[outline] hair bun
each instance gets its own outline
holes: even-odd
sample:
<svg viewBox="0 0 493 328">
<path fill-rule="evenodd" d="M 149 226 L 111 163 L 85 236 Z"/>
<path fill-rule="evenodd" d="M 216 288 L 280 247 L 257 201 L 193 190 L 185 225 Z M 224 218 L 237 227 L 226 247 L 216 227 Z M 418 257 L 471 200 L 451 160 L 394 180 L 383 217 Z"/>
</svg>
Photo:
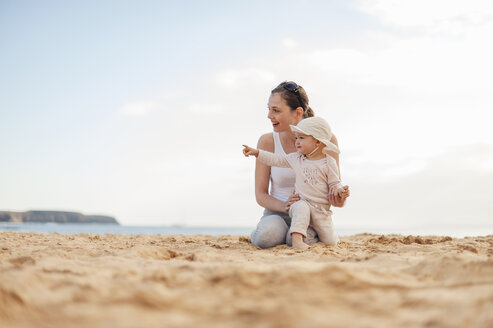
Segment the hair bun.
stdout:
<svg viewBox="0 0 493 328">
<path fill-rule="evenodd" d="M 315 115 L 313 109 L 309 106 L 307 106 L 307 108 L 304 112 L 304 118 L 313 117 Z"/>
</svg>

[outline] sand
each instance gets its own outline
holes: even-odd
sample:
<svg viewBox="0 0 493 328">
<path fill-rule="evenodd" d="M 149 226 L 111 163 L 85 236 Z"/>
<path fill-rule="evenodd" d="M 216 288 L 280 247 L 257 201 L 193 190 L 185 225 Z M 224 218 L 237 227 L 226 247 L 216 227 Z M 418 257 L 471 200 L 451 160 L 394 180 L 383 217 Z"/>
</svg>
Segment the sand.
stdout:
<svg viewBox="0 0 493 328">
<path fill-rule="evenodd" d="M 363 234 L 341 238 L 342 242 L 336 247 L 318 243 L 306 251 L 297 251 L 285 245 L 263 251 L 249 243 L 248 237 L 228 236 L 99 235 L 81 234 L 74 235 L 1 232 L 0 237 L 0 327 L 296 327 L 493 327 L 493 236 L 457 239 L 440 236 L 421 237 L 413 236 Z"/>
</svg>

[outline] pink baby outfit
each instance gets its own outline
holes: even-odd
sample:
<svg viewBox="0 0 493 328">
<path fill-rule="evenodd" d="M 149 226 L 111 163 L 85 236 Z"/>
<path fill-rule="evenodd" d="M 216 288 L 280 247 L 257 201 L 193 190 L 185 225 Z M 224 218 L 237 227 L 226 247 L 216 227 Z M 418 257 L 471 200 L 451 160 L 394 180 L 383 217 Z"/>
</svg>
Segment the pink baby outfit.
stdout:
<svg viewBox="0 0 493 328">
<path fill-rule="evenodd" d="M 330 186 L 335 185 L 342 187 L 338 174 L 337 164 L 334 158 L 328 156 L 319 160 L 309 160 L 303 155 L 296 152 L 287 155 L 279 154 L 274 154 L 263 150 L 259 150 L 258 159 L 268 165 L 278 167 L 291 167 L 296 173 L 295 191 L 300 195 L 301 200 L 291 205 L 289 214 L 292 219 L 291 225 L 289 233 L 297 232 L 306 237 L 307 228 L 310 226 L 316 231 L 320 241 L 328 244 L 337 245 L 338 239 L 333 227 L 330 208 L 330 204 L 328 200 Z"/>
</svg>

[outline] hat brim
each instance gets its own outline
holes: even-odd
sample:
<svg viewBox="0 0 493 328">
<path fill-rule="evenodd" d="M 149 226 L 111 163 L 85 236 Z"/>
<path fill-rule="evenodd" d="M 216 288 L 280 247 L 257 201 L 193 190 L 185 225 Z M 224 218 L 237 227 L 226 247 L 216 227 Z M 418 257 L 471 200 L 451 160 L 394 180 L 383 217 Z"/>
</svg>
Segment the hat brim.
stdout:
<svg viewBox="0 0 493 328">
<path fill-rule="evenodd" d="M 338 147 L 327 139 L 319 139 L 314 137 L 316 139 L 321 142 L 326 146 L 327 150 L 337 153 L 340 153 Z M 298 127 L 293 125 L 290 125 L 291 131 L 303 134 L 312 136 L 311 134 L 304 131 Z"/>
<path fill-rule="evenodd" d="M 290 125 L 291 131 L 293 132 L 302 133 L 300 134 L 311 135 L 307 133 L 298 127 L 293 125 Z"/>
</svg>

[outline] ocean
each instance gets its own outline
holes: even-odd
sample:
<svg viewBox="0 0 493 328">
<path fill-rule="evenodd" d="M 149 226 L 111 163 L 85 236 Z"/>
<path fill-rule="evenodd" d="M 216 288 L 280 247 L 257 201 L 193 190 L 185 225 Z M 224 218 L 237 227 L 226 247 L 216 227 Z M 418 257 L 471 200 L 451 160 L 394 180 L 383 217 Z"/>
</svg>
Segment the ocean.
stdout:
<svg viewBox="0 0 493 328">
<path fill-rule="evenodd" d="M 181 234 L 190 235 L 201 234 L 218 236 L 219 235 L 249 236 L 255 227 L 221 227 L 199 226 L 142 226 L 98 224 L 56 223 L 12 223 L 0 222 L 0 232 L 6 231 L 23 232 L 48 233 L 73 234 L 79 233 L 98 234 L 157 234 L 168 235 Z M 416 235 L 424 236 L 431 235 L 448 236 L 458 238 L 462 238 L 468 236 L 484 236 L 493 234 L 493 225 L 449 225 L 447 226 L 427 226 L 405 227 L 336 227 L 337 233 L 341 236 L 347 236 L 362 233 L 385 234 Z"/>
</svg>

